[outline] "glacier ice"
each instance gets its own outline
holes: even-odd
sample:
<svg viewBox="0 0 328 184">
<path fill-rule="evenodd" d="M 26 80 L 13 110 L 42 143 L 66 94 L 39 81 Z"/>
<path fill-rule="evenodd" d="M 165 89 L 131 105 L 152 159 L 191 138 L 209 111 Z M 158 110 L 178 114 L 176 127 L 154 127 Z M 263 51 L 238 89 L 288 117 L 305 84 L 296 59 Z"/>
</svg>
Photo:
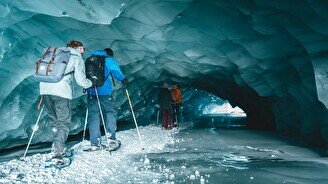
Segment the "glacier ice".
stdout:
<svg viewBox="0 0 328 184">
<path fill-rule="evenodd" d="M 4 0 L 0 1 L 0 83 L 1 87 L 0 100 L 0 149 L 19 144 L 25 144 L 37 115 L 38 85 L 31 77 L 35 61 L 45 46 L 62 46 L 71 39 L 77 39 L 84 43 L 87 49 L 86 56 L 93 50 L 111 46 L 123 71 L 130 80 L 129 89 L 138 115 L 149 119 L 154 113 L 156 89 L 162 81 L 166 80 L 184 87 L 204 90 L 230 102 L 233 107 L 239 106 L 247 115 L 249 128 L 273 129 L 290 134 L 299 134 L 314 144 L 321 146 L 328 143 L 327 83 L 326 66 L 328 43 L 328 15 L 326 9 L 328 5 L 326 1 L 301 0 L 296 3 L 290 0 L 286 1 L 260 0 L 249 1 L 215 0 L 171 0 L 165 1 L 151 0 L 73 1 L 37 1 L 23 0 L 19 1 Z M 73 105 L 74 109 L 72 128 L 72 134 L 81 131 L 85 110 L 85 95 L 76 86 Z M 123 120 L 131 120 L 125 94 L 118 85 L 114 94 L 119 112 L 119 118 Z M 41 119 L 40 132 L 49 133 L 46 114 Z M 199 102 L 190 102 L 188 112 L 198 112 Z M 51 136 L 36 134 L 35 142 L 49 141 Z"/>
</svg>

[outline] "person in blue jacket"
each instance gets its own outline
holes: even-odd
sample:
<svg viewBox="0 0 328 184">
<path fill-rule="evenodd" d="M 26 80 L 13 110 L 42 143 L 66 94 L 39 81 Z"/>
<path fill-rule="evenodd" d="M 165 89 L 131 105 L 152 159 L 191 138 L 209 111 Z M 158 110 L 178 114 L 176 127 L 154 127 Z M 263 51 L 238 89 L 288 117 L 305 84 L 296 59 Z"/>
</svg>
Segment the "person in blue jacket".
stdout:
<svg viewBox="0 0 328 184">
<path fill-rule="evenodd" d="M 98 96 L 99 94 L 99 99 L 105 120 L 106 130 L 108 134 L 106 135 L 109 141 L 109 146 L 113 145 L 117 145 L 116 132 L 117 125 L 116 124 L 117 113 L 113 102 L 112 93 L 112 77 L 114 77 L 125 85 L 127 85 L 128 81 L 126 77 L 123 75 L 121 70 L 113 56 L 114 56 L 113 51 L 109 48 L 102 50 L 97 50 L 91 53 L 91 55 L 96 56 L 105 56 L 106 60 L 105 67 L 105 72 L 106 80 L 103 86 L 97 88 Z M 88 107 L 88 111 L 89 111 L 87 119 L 89 127 L 90 140 L 91 144 L 91 149 L 96 150 L 100 148 L 100 137 L 101 139 L 100 124 L 101 120 L 100 117 L 100 113 L 97 100 L 95 88 L 90 88 L 87 90 L 88 94 L 87 101 Z"/>
</svg>

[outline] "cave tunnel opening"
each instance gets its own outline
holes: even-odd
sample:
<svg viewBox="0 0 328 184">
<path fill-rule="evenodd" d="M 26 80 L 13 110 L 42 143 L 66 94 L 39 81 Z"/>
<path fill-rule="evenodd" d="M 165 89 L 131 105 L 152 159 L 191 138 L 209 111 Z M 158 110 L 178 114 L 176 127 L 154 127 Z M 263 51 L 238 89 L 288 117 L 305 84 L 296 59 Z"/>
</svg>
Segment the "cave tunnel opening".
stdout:
<svg viewBox="0 0 328 184">
<path fill-rule="evenodd" d="M 229 101 L 221 99 L 221 98 L 204 90 L 190 87 L 188 88 L 184 88 L 183 91 L 184 96 L 183 105 L 182 120 L 185 122 L 190 122 L 194 128 L 207 128 L 211 127 L 216 128 L 242 128 L 246 127 L 247 114 L 240 108 L 238 106 L 232 107 Z"/>
<path fill-rule="evenodd" d="M 270 104 L 270 98 L 260 97 L 257 92 L 248 86 L 244 86 L 240 87 L 236 83 L 224 80 L 213 78 L 209 76 L 205 76 L 192 80 L 191 85 L 209 92 L 215 95 L 224 100 L 228 100 L 232 107 L 236 107 L 237 106 L 243 110 L 247 114 L 246 126 L 251 129 L 270 130 L 272 131 L 276 130 L 275 123 L 274 115 L 272 112 Z M 206 83 L 202 82 L 206 80 Z"/>
<path fill-rule="evenodd" d="M 215 109 L 218 110 L 221 105 L 232 106 L 225 112 L 230 116 L 234 114 L 232 112 L 239 108 L 237 112 L 237 117 L 233 117 L 236 119 L 241 119 L 243 123 L 235 124 L 252 129 L 267 130 L 275 131 L 275 126 L 274 117 L 270 108 L 269 99 L 260 97 L 257 93 L 248 86 L 240 87 L 233 82 L 210 77 L 210 75 L 198 76 L 193 79 L 177 77 L 168 72 L 159 78 L 162 82 L 155 82 L 147 86 L 143 86 L 144 78 L 134 79 L 134 84 L 130 85 L 137 85 L 139 90 L 135 91 L 136 96 L 131 98 L 136 102 L 135 107 L 145 107 L 145 102 L 147 102 L 146 107 L 153 108 L 152 113 L 153 120 L 158 123 L 157 114 L 159 110 L 157 97 L 159 90 L 162 86 L 163 82 L 167 82 L 169 85 L 169 90 L 175 83 L 182 89 L 183 95 L 183 121 L 189 122 L 201 122 L 207 124 L 219 118 L 221 123 L 222 121 L 223 114 L 215 113 Z M 141 122 L 144 122 L 141 117 Z"/>
</svg>

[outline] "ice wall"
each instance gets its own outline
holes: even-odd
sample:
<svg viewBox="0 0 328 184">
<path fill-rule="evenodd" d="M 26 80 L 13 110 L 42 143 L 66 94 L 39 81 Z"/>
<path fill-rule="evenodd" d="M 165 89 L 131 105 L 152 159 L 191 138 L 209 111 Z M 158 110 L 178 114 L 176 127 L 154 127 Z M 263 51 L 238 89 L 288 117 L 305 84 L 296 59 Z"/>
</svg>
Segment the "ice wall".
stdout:
<svg viewBox="0 0 328 184">
<path fill-rule="evenodd" d="M 327 99 L 325 95 L 327 83 L 327 76 L 321 68 L 326 67 L 328 44 L 328 2 L 321 0 L 316 1 L 306 0 L 293 1 L 289 0 L 170 0 L 166 1 L 150 0 L 103 0 L 95 1 L 85 0 L 67 1 L 63 0 L 53 1 L 23 0 L 19 1 L 4 0 L 0 1 L 0 83 L 1 87 L 0 100 L 0 141 L 9 142 L 0 148 L 7 147 L 12 140 L 25 140 L 37 113 L 35 107 L 38 93 L 37 84 L 30 77 L 33 72 L 34 62 L 46 45 L 62 46 L 72 39 L 81 40 L 89 50 L 111 47 L 124 72 L 130 80 L 129 89 L 140 113 L 149 113 L 152 107 L 147 106 L 156 94 L 152 93 L 154 86 L 165 79 L 186 86 L 190 86 L 208 91 L 239 106 L 247 113 L 249 120 L 248 127 L 257 128 L 274 129 L 288 133 L 300 134 L 313 143 L 321 145 L 328 141 Z M 128 111 L 123 91 L 117 90 L 117 106 L 123 104 L 120 114 L 121 118 L 128 118 Z M 83 118 L 83 109 L 75 115 L 73 130 L 79 129 Z M 83 98 L 82 93 L 76 90 L 75 99 L 83 107 Z"/>
</svg>

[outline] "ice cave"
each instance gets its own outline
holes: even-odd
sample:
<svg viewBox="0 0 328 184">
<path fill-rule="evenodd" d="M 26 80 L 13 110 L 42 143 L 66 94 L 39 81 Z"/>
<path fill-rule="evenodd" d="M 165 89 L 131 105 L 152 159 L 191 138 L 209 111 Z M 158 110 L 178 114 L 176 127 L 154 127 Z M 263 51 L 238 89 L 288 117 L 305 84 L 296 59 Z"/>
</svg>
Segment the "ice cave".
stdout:
<svg viewBox="0 0 328 184">
<path fill-rule="evenodd" d="M 327 173 L 328 121 L 328 1 L 324 0 L 59 0 L 0 0 L 0 11 L 0 183 L 233 183 L 328 183 Z M 118 127 L 117 136 L 123 147 L 110 154 L 103 150 L 90 153 L 82 150 L 89 140 L 82 141 L 87 105 L 87 96 L 77 84 L 73 82 L 72 117 L 67 145 L 75 151 L 71 165 L 62 169 L 44 167 L 44 162 L 51 153 L 50 145 L 54 138 L 48 113 L 41 113 L 37 130 L 34 125 L 39 115 L 39 82 L 33 77 L 36 61 L 48 46 L 65 47 L 69 40 L 79 40 L 85 47 L 84 60 L 95 50 L 110 48 L 114 51 L 114 57 L 129 82 L 127 87 L 133 107 L 132 111 L 123 85 L 117 81 L 112 94 L 117 110 Z M 162 130 L 158 94 L 164 82 L 168 83 L 170 90 L 175 83 L 181 88 L 183 96 L 179 126 L 170 130 Z M 21 158 L 33 132 L 31 143 L 26 159 Z M 139 139 L 134 122 L 138 124 L 140 131 Z"/>
</svg>

